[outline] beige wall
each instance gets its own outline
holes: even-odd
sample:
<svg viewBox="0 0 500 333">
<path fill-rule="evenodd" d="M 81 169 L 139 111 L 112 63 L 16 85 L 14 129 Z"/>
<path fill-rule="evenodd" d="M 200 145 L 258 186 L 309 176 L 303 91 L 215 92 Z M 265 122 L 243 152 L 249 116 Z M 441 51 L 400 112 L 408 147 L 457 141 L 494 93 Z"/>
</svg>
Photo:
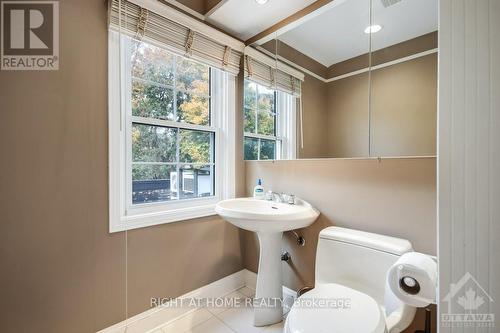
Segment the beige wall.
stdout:
<svg viewBox="0 0 500 333">
<path fill-rule="evenodd" d="M 241 252 L 248 268 L 255 268 L 256 246 L 249 241 L 250 237 L 216 217 L 212 217 L 112 234 L 108 234 L 107 166 L 107 49 L 106 4 L 101 0 L 65 0 L 60 2 L 61 37 L 60 70 L 52 72 L 0 72 L 0 150 L 3 161 L 0 165 L 1 184 L 0 189 L 0 262 L 2 266 L 0 308 L 0 332 L 92 332 L 125 319 L 125 296 L 127 291 L 129 316 L 149 308 L 149 297 L 174 297 L 243 268 Z M 247 163 L 247 183 L 258 175 L 277 190 L 292 191 L 311 200 L 324 213 L 314 226 L 304 230 L 308 243 L 305 248 L 294 250 L 287 236 L 298 273 L 291 274 L 291 268 L 287 268 L 286 285 L 295 286 L 312 283 L 316 236 L 321 226 L 333 224 L 360 228 L 404 237 L 409 234 L 408 228 L 417 228 L 418 233 L 411 238 L 417 249 L 433 253 L 435 240 L 432 189 L 435 183 L 433 160 L 385 160 L 380 164 L 374 161 L 351 161 L 344 165 L 341 160 L 276 162 L 278 174 L 270 169 L 271 164 Z M 303 180 L 300 184 L 287 184 L 284 175 Z M 240 173 L 238 189 L 241 193 L 245 176 Z M 245 170 L 237 158 L 238 172 Z M 429 229 L 428 239 L 421 236 Z M 124 284 L 128 273 L 128 291 Z"/>
<path fill-rule="evenodd" d="M 311 76 L 306 74 L 304 82 L 302 86 L 302 95 L 303 119 L 304 147 L 302 148 L 300 144 L 300 137 L 301 133 L 300 128 L 300 119 L 297 117 L 297 126 L 298 158 L 308 158 L 327 157 L 327 152 L 328 142 L 326 139 L 327 124 L 325 121 L 325 115 L 327 111 L 327 94 L 328 96 L 327 86 L 321 81 Z"/>
<path fill-rule="evenodd" d="M 309 201 L 321 212 L 319 219 L 310 227 L 297 231 L 306 238 L 306 245 L 302 247 L 297 246 L 291 233 L 284 234 L 283 248 L 291 253 L 292 262 L 283 264 L 285 286 L 295 289 L 314 284 L 315 257 L 318 233 L 321 229 L 333 225 L 373 232 L 407 239 L 411 241 L 415 250 L 434 255 L 436 251 L 436 158 L 404 158 L 402 159 L 384 159 L 380 162 L 375 159 L 328 159 L 264 162 L 248 161 L 246 165 L 247 195 L 251 194 L 255 178 L 263 178 L 265 189 L 294 194 Z M 254 234 L 247 231 L 244 235 L 243 249 L 244 263 L 249 270 L 257 271 L 258 263 L 258 243 Z M 421 325 L 421 313 L 414 325 Z"/>
<path fill-rule="evenodd" d="M 0 71 L 0 150 L 2 158 L 0 165 L 0 267 L 0 332 L 90 333 L 125 319 L 126 243 L 128 243 L 128 276 L 129 316 L 149 308 L 149 297 L 177 296 L 242 269 L 239 230 L 218 218 L 214 217 L 134 230 L 126 233 L 108 234 L 107 163 L 107 47 L 106 4 L 102 0 L 65 0 L 60 2 L 60 70 L 47 72 L 37 71 L 16 72 Z"/>
<path fill-rule="evenodd" d="M 175 297 L 191 291 L 242 269 L 242 263 L 239 230 L 216 216 L 206 218 L 180 222 L 167 225 L 151 227 L 128 231 L 128 307 L 130 316 L 139 313 L 150 307 L 150 297 Z"/>
<path fill-rule="evenodd" d="M 367 44 L 367 53 L 346 60 L 327 67 L 318 62 L 312 58 L 302 53 L 280 40 L 273 39 L 261 45 L 266 50 L 282 57 L 295 64 L 307 69 L 312 72 L 326 79 L 329 79 L 356 71 L 368 68 L 370 65 L 375 66 L 416 54 L 438 48 L 438 35 L 436 31 L 399 43 L 395 44 L 373 52 L 368 52 L 369 46 Z M 375 39 L 374 43 L 378 42 Z"/>
<path fill-rule="evenodd" d="M 427 56 L 374 71 L 371 75 L 372 84 L 371 105 L 371 156 L 415 156 L 436 155 L 437 97 L 437 54 L 432 54 Z"/>
<path fill-rule="evenodd" d="M 369 156 L 369 148 L 371 144 L 371 156 L 432 156 L 436 154 L 437 92 L 437 54 L 431 54 L 426 56 L 376 70 L 371 72 L 371 88 L 369 83 L 370 77 L 368 73 L 359 74 L 328 83 L 324 83 L 307 75 L 302 87 L 303 91 L 304 149 L 299 148 L 299 158 L 333 157 L 340 158 Z M 370 106 L 370 88 L 371 90 L 371 109 Z"/>
<path fill-rule="evenodd" d="M 369 156 L 369 93 L 370 89 L 368 73 L 364 73 L 326 84 L 327 88 L 327 108 L 325 109 L 323 121 L 328 129 L 325 133 L 325 139 L 327 143 L 327 151 L 322 154 L 326 156 L 339 158 L 358 157 L 364 157 Z"/>
<path fill-rule="evenodd" d="M 372 71 L 371 76 L 371 120 L 369 115 L 370 105 L 370 78 L 368 73 L 361 74 L 326 83 L 307 74 L 302 85 L 304 148 L 298 147 L 298 158 L 310 158 L 331 157 L 340 158 L 369 156 L 369 149 L 371 144 L 371 156 L 427 156 L 436 154 L 437 76 L 437 54 L 432 54 L 420 58 Z M 369 67 L 370 54 L 365 54 L 334 65 L 327 68 L 289 46 L 281 41 L 271 40 L 262 46 L 272 53 L 278 49 L 279 55 L 325 78 L 329 78 Z M 372 65 L 378 65 L 408 56 L 437 48 L 437 32 L 433 32 L 371 53 Z"/>
</svg>

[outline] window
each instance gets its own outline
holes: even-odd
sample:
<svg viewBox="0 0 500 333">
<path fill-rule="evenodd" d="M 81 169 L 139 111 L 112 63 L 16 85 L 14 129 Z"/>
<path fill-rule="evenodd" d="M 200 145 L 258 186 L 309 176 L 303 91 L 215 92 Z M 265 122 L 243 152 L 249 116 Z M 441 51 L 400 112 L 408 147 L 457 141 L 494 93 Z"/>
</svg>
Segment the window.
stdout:
<svg viewBox="0 0 500 333">
<path fill-rule="evenodd" d="M 293 96 L 280 91 L 274 90 L 245 79 L 244 94 L 244 154 L 245 160 L 268 160 L 294 158 L 295 154 L 295 99 Z"/>
<path fill-rule="evenodd" d="M 230 104 L 234 99 L 234 77 L 151 44 L 122 36 L 120 45 L 120 35 L 110 31 L 110 166 L 117 170 L 118 176 L 110 173 L 110 181 L 110 200 L 116 200 L 117 216 L 110 223 L 111 232 L 214 214 L 214 205 L 218 200 L 231 196 L 230 182 L 222 182 L 223 177 L 231 177 L 232 171 L 226 157 L 234 155 L 229 137 L 232 111 Z M 117 60 L 121 52 L 121 63 L 116 64 Z M 221 151 L 220 146 L 228 148 Z M 117 58 L 111 59 L 113 53 Z"/>
<path fill-rule="evenodd" d="M 160 48 L 142 42 L 131 40 L 131 103 L 132 115 L 131 119 L 132 155 L 132 205 L 137 204 L 213 196 L 215 171 L 214 155 L 215 129 L 211 123 L 210 82 L 210 67 L 172 54 Z"/>
</svg>

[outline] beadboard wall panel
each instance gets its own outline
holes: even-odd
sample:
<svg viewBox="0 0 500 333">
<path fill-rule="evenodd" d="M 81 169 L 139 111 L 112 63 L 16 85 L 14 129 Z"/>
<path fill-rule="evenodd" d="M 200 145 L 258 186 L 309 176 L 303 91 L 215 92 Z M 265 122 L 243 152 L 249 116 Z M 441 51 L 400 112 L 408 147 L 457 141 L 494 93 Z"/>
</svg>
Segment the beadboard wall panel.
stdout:
<svg viewBox="0 0 500 333">
<path fill-rule="evenodd" d="M 500 302 L 500 247 L 497 239 L 500 235 L 500 45 L 500 0 L 440 0 L 439 61 L 439 111 L 438 194 L 438 247 L 440 278 L 439 297 L 439 315 L 449 314 L 448 303 L 444 299 L 450 290 L 450 284 L 458 282 L 468 271 L 496 302 L 484 298 L 485 303 L 478 309 L 477 313 L 494 313 L 497 319 L 496 328 L 458 327 L 445 327 L 441 322 L 440 332 L 498 332 L 500 315 L 498 302 Z"/>
</svg>

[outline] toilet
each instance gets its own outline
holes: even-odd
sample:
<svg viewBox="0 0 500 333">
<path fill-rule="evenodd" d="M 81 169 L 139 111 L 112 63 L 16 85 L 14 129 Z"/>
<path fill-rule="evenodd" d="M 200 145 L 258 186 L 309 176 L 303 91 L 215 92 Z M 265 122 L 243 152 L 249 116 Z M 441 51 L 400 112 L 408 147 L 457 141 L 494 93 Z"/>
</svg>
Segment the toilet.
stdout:
<svg viewBox="0 0 500 333">
<path fill-rule="evenodd" d="M 317 249 L 315 277 L 315 288 L 298 298 L 289 312 L 285 324 L 285 333 L 395 333 L 400 332 L 407 328 L 413 320 L 417 308 L 405 304 L 398 300 L 387 285 L 387 273 L 390 267 L 405 253 L 413 251 L 411 243 L 407 240 L 371 233 L 337 227 L 330 227 L 320 231 Z"/>
</svg>

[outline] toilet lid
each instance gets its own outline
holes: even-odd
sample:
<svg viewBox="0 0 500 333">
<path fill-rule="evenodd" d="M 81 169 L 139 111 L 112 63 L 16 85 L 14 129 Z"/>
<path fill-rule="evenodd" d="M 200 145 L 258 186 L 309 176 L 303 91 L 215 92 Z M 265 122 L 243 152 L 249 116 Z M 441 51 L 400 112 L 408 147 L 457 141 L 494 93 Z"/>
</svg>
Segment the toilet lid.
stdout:
<svg viewBox="0 0 500 333">
<path fill-rule="evenodd" d="M 295 303 L 288 315 L 286 322 L 286 331 L 292 333 L 382 333 L 386 331 L 385 318 L 379 304 L 371 297 L 359 291 L 337 284 L 321 284 L 311 291 L 301 296 Z"/>
</svg>

